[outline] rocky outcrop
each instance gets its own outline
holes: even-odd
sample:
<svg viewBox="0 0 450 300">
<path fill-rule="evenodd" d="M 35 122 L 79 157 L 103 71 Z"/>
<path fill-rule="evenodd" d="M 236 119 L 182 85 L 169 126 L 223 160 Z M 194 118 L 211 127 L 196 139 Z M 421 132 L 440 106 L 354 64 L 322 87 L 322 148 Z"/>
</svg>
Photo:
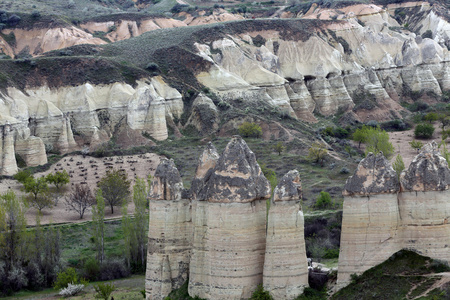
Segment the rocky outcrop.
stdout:
<svg viewBox="0 0 450 300">
<path fill-rule="evenodd" d="M 210 98 L 201 93 L 200 93 L 193 102 L 192 107 L 191 114 L 184 128 L 191 126 L 197 130 L 200 135 L 208 135 L 216 131 L 217 131 L 219 123 L 219 112 L 217 108 L 213 102 Z"/>
<path fill-rule="evenodd" d="M 200 157 L 199 162 L 190 192 L 191 202 L 183 199 L 181 179 L 172 161 L 164 160 L 158 167 L 152 184 L 150 204 L 149 248 L 146 280 L 147 299 L 161 299 L 179 285 L 181 278 L 186 279 L 181 267 L 177 269 L 173 266 L 174 259 L 178 258 L 181 266 L 188 264 L 189 272 L 188 290 L 190 295 L 208 299 L 248 299 L 259 284 L 264 284 L 278 299 L 292 299 L 299 295 L 307 284 L 307 269 L 305 245 L 303 234 L 303 215 L 300 209 L 301 186 L 298 171 L 292 171 L 285 175 L 277 188 L 269 217 L 269 230 L 266 234 L 267 200 L 270 196 L 270 184 L 261 171 L 254 154 L 241 137 L 233 136 L 220 157 L 213 145 L 209 143 Z M 186 215 L 189 206 L 189 217 Z"/>
<path fill-rule="evenodd" d="M 48 150 L 57 151 L 63 154 L 72 151 L 79 150 L 82 146 L 87 145 L 93 149 L 98 145 L 108 141 L 113 134 L 125 124 L 128 129 L 146 132 L 155 139 L 159 140 L 167 138 L 167 130 L 166 119 L 172 120 L 180 117 L 183 112 L 182 95 L 175 89 L 170 87 L 159 77 L 154 77 L 146 82 L 138 82 L 136 88 L 124 83 L 116 83 L 105 85 L 92 85 L 88 83 L 72 87 L 67 86 L 54 89 L 47 87 L 30 88 L 23 91 L 13 88 L 9 88 L 6 94 L 0 94 L 0 125 L 10 123 L 15 146 L 12 151 L 21 155 L 27 163 L 34 165 L 46 162 L 45 151 L 41 146 L 42 142 Z M 33 149 L 25 149 L 31 145 Z"/>
<path fill-rule="evenodd" d="M 190 204 L 190 200 L 183 199 L 183 185 L 179 173 L 174 164 L 173 160 L 166 159 L 161 161 L 156 170 L 150 189 L 149 222 L 148 249 L 146 275 L 146 284 L 145 284 L 147 299 L 165 299 L 172 289 L 178 289 L 187 279 L 188 275 L 192 238 Z"/>
<path fill-rule="evenodd" d="M 240 299 L 250 297 L 252 292 L 262 281 L 265 247 L 266 205 L 265 201 L 270 195 L 270 184 L 263 174 L 257 162 L 254 154 L 241 137 L 233 137 L 226 147 L 213 170 L 193 204 L 194 215 L 193 217 L 194 235 L 189 281 L 189 294 L 209 299 Z"/>
<path fill-rule="evenodd" d="M 303 293 L 304 288 L 308 286 L 308 267 L 305 248 L 304 231 L 304 224 L 303 213 L 300 206 L 301 192 L 302 194 L 300 177 L 297 170 L 293 170 L 285 174 L 275 189 L 272 203 L 269 211 L 268 218 L 265 255 L 264 264 L 263 285 L 265 290 L 269 291 L 274 299 L 294 299 Z"/>
<path fill-rule="evenodd" d="M 15 174 L 18 170 L 14 152 L 14 139 L 13 134 L 11 131 L 11 126 L 8 124 L 0 127 L 0 136 L 1 138 L 0 143 L 1 157 L 0 162 L 1 162 L 0 166 L 2 175 L 7 175 L 11 176 Z"/>
<path fill-rule="evenodd" d="M 397 175 L 388 162 L 381 154 L 375 156 L 371 154 L 361 162 L 353 176 L 349 178 L 346 184 L 344 194 L 344 204 L 339 263 L 338 283 L 341 287 L 350 281 L 350 275 L 354 273 L 359 274 L 389 258 L 392 254 L 404 248 L 415 250 L 421 254 L 437 259 L 450 261 L 450 255 L 447 249 L 450 239 L 448 235 L 450 227 L 447 221 L 450 217 L 449 202 L 449 193 L 450 172 L 447 161 L 440 155 L 436 144 L 432 143 L 423 147 L 421 153 L 416 156 L 408 169 L 402 172 L 399 184 Z"/>
</svg>

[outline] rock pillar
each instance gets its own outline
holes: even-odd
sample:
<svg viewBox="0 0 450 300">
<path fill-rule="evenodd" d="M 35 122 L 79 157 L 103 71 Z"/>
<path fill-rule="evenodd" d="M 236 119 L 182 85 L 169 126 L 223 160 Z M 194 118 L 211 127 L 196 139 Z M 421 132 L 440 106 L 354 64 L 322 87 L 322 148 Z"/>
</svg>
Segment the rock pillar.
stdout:
<svg viewBox="0 0 450 300">
<path fill-rule="evenodd" d="M 338 270 L 338 285 L 345 286 L 350 280 L 350 275 L 354 273 L 359 274 L 389 258 L 393 254 L 402 248 L 397 240 L 398 236 L 399 214 L 397 199 L 397 194 L 399 190 L 399 184 L 398 177 L 387 159 L 380 153 L 376 155 L 369 153 L 366 158 L 361 161 L 354 175 L 347 180 L 344 190 L 344 202 L 340 252 Z"/>
<path fill-rule="evenodd" d="M 285 174 L 275 189 L 272 203 L 269 211 L 266 241 L 266 246 L 263 279 L 264 289 L 270 292 L 273 298 L 279 300 L 290 299 L 294 299 L 303 292 L 305 286 L 308 286 L 308 269 L 304 236 L 304 222 L 303 213 L 300 207 L 301 191 L 301 183 L 299 173 L 296 169 Z"/>
<path fill-rule="evenodd" d="M 248 147 L 242 137 L 234 136 L 210 173 L 205 179 L 203 186 L 197 195 L 193 205 L 195 211 L 193 220 L 194 232 L 194 239 L 190 269 L 189 284 L 189 293 L 192 297 L 197 296 L 201 298 L 220 300 L 225 299 L 238 299 L 249 298 L 258 285 L 262 283 L 265 249 L 266 209 L 266 201 L 270 196 L 270 184 L 263 174 L 257 162 L 254 154 Z"/>
<path fill-rule="evenodd" d="M 162 300 L 169 294 L 172 289 L 177 289 L 187 280 L 188 274 L 191 249 L 192 232 L 191 223 L 190 201 L 186 199 L 182 199 L 183 190 L 183 185 L 179 173 L 174 164 L 173 160 L 164 159 L 157 167 L 150 191 L 148 248 L 146 278 L 146 298 L 154 300 Z"/>
</svg>

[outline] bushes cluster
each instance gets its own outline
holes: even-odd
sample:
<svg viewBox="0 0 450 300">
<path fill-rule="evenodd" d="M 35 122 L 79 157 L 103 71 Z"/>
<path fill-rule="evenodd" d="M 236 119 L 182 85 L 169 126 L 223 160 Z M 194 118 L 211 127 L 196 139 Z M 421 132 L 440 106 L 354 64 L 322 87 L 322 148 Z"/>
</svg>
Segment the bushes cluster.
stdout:
<svg viewBox="0 0 450 300">
<path fill-rule="evenodd" d="M 305 238 L 307 257 L 311 257 L 317 259 L 329 258 L 338 255 L 340 245 L 340 241 L 342 217 L 342 212 L 338 212 L 326 217 L 321 216 L 319 217 L 309 217 L 305 218 Z"/>
<path fill-rule="evenodd" d="M 240 135 L 243 137 L 249 137 L 258 138 L 262 136 L 262 131 L 261 127 L 257 124 L 252 122 L 244 122 L 243 124 L 238 127 L 239 136 Z"/>
<path fill-rule="evenodd" d="M 347 138 L 349 135 L 349 128 L 345 129 L 340 127 L 335 127 L 329 126 L 327 127 L 321 131 L 321 135 L 324 136 L 329 136 L 342 139 L 345 138 Z"/>
<path fill-rule="evenodd" d="M 414 131 L 414 134 L 416 138 L 423 138 L 427 139 L 432 137 L 435 129 L 434 128 L 432 124 L 429 124 L 423 123 L 417 125 Z"/>
<path fill-rule="evenodd" d="M 380 124 L 380 128 L 386 131 L 403 131 L 408 130 L 412 127 L 410 123 L 400 119 L 397 119 L 385 122 L 384 122 Z"/>
</svg>

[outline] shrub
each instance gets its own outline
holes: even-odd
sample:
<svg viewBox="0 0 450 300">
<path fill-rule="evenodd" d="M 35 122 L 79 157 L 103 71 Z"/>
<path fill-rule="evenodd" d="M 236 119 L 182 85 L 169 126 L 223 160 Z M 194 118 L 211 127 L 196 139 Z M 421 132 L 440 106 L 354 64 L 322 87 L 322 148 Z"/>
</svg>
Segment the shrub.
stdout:
<svg viewBox="0 0 450 300">
<path fill-rule="evenodd" d="M 338 258 L 339 256 L 339 249 L 326 249 L 325 251 L 325 255 L 324 253 L 323 258 L 327 259 Z"/>
<path fill-rule="evenodd" d="M 84 288 L 85 287 L 84 284 L 73 284 L 69 283 L 67 287 L 60 290 L 59 295 L 64 297 L 68 297 L 73 296 L 81 292 Z"/>
<path fill-rule="evenodd" d="M 342 174 L 346 174 L 350 173 L 350 170 L 346 167 L 342 167 L 339 173 Z"/>
<path fill-rule="evenodd" d="M 423 143 L 420 141 L 414 140 L 410 142 L 409 143 L 413 149 L 421 149 L 423 147 Z"/>
<path fill-rule="evenodd" d="M 320 143 L 313 143 L 313 144 L 308 150 L 308 159 L 314 162 L 323 164 L 323 162 L 328 152 L 324 144 Z"/>
<path fill-rule="evenodd" d="M 429 124 L 422 123 L 417 125 L 414 131 L 414 134 L 416 138 L 427 138 L 425 139 L 431 138 L 433 134 L 435 129 L 434 129 L 433 125 Z"/>
<path fill-rule="evenodd" d="M 126 277 L 130 276 L 130 272 L 129 270 L 125 265 L 123 261 L 119 260 L 112 260 L 114 261 L 109 261 L 105 263 L 100 266 L 100 274 L 98 279 L 102 281 L 117 279 Z"/>
<path fill-rule="evenodd" d="M 251 137 L 258 138 L 262 136 L 262 131 L 261 127 L 257 124 L 252 122 L 244 122 L 243 124 L 239 126 L 238 130 L 240 135 L 244 137 Z"/>
<path fill-rule="evenodd" d="M 83 275 L 90 280 L 94 281 L 95 280 L 96 280 L 100 272 L 100 265 L 96 259 L 92 257 L 91 257 L 84 263 L 83 270 L 84 274 Z"/>
<path fill-rule="evenodd" d="M 257 286 L 256 290 L 252 293 L 251 300 L 273 300 L 273 298 L 268 291 L 265 291 L 262 285 L 263 284 L 261 284 Z"/>
<path fill-rule="evenodd" d="M 403 170 L 405 169 L 405 165 L 401 156 L 399 155 L 398 154 L 392 166 L 395 171 L 397 175 L 398 179 L 400 179 L 400 175 Z"/>
<path fill-rule="evenodd" d="M 315 206 L 317 208 L 323 209 L 332 207 L 333 205 L 330 194 L 328 192 L 322 191 L 316 201 Z"/>
<path fill-rule="evenodd" d="M 370 152 L 375 153 L 382 152 L 385 157 L 389 159 L 393 155 L 394 151 L 394 146 L 389 141 L 389 136 L 387 132 L 383 130 L 378 127 L 374 128 L 367 127 L 366 134 L 367 134 L 366 147 L 366 152 L 365 150 L 366 156 Z"/>
<path fill-rule="evenodd" d="M 95 298 L 100 299 L 108 300 L 110 296 L 112 293 L 116 288 L 112 283 L 107 284 L 101 283 L 96 284 L 98 285 L 94 285 L 94 288 L 97 294 L 96 293 Z"/>
<path fill-rule="evenodd" d="M 54 286 L 55 289 L 62 289 L 68 287 L 68 283 L 75 284 L 87 284 L 87 281 L 83 278 L 79 277 L 79 276 L 74 268 L 67 268 L 65 271 L 58 273 Z"/>
<path fill-rule="evenodd" d="M 433 112 L 431 112 L 427 113 L 424 117 L 424 120 L 430 122 L 428 123 L 433 123 L 433 122 L 438 120 L 439 119 L 439 115 L 437 113 Z"/>
<path fill-rule="evenodd" d="M 422 38 L 427 38 L 431 39 L 433 38 L 433 34 L 431 30 L 429 30 L 425 31 L 422 35 Z"/>
</svg>

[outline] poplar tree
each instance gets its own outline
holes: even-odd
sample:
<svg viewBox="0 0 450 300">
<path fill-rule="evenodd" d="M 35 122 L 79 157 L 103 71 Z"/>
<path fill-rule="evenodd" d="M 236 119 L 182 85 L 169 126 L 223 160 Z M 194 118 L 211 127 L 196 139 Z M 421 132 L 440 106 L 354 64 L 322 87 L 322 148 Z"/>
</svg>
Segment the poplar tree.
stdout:
<svg viewBox="0 0 450 300">
<path fill-rule="evenodd" d="M 93 217 L 92 216 L 93 223 L 92 221 L 93 229 L 93 237 L 97 253 L 97 260 L 102 264 L 105 258 L 104 253 L 104 242 L 105 235 L 104 231 L 105 231 L 104 225 L 105 211 L 105 203 L 104 199 L 102 195 L 102 189 L 98 189 L 96 196 L 96 205 L 92 207 L 92 211 Z"/>
</svg>

